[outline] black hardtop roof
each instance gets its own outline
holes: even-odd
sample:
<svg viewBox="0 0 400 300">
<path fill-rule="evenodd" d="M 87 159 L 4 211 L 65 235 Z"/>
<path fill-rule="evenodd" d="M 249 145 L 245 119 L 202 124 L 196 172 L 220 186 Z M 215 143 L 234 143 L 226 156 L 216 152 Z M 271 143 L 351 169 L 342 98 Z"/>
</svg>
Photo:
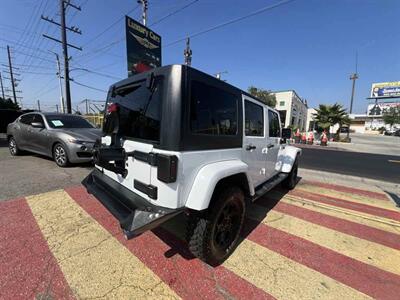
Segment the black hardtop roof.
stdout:
<svg viewBox="0 0 400 300">
<path fill-rule="evenodd" d="M 217 78 L 211 75 L 199 70 L 192 67 L 180 64 L 175 64 L 164 66 L 157 68 L 138 74 L 132 76 L 117 82 L 111 85 L 110 89 L 117 88 L 128 85 L 135 82 L 145 80 L 149 74 L 154 73 L 157 75 L 161 75 L 170 73 L 173 68 L 185 68 L 193 70 L 202 74 L 203 76 L 208 77 L 209 80 L 213 81 L 217 81 L 221 84 L 224 85 L 230 89 L 234 90 L 251 98 L 257 101 L 266 106 L 268 106 L 264 102 L 245 91 L 239 88 Z M 275 108 L 269 107 L 273 109 Z"/>
</svg>

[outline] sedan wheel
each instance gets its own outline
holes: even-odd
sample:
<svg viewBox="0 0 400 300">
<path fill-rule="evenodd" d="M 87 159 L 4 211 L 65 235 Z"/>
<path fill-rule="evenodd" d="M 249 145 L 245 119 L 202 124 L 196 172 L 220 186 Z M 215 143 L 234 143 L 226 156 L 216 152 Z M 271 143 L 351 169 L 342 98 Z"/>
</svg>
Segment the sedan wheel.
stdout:
<svg viewBox="0 0 400 300">
<path fill-rule="evenodd" d="M 67 153 L 65 149 L 61 144 L 57 144 L 54 148 L 53 155 L 55 161 L 58 166 L 62 167 L 66 167 L 68 164 L 68 158 Z"/>
<path fill-rule="evenodd" d="M 15 140 L 12 136 L 9 140 L 9 150 L 12 156 L 16 156 L 20 154 L 20 150 L 19 150 Z"/>
</svg>

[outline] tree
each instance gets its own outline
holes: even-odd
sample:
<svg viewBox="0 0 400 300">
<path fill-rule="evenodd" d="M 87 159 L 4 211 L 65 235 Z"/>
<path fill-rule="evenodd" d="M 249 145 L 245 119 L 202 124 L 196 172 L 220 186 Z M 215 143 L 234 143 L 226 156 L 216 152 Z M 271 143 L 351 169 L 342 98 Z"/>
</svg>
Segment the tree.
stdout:
<svg viewBox="0 0 400 300">
<path fill-rule="evenodd" d="M 391 107 L 387 110 L 384 111 L 383 115 L 383 119 L 385 123 L 390 125 L 390 129 L 392 129 L 392 126 L 395 124 L 400 124 L 400 106 L 396 106 L 398 107 Z"/>
<path fill-rule="evenodd" d="M 271 93 L 271 91 L 266 90 L 252 86 L 251 85 L 248 89 L 248 92 L 253 96 L 257 98 L 263 102 L 267 105 L 271 107 L 275 107 L 276 105 L 276 99 L 275 95 Z"/>
<path fill-rule="evenodd" d="M 328 129 L 336 124 L 340 124 L 337 133 L 339 133 L 341 128 L 345 125 L 350 124 L 350 119 L 346 111 L 341 104 L 336 103 L 332 105 L 328 105 L 320 104 L 316 111 L 314 115 L 315 120 L 320 128 L 324 129 Z"/>
<path fill-rule="evenodd" d="M 0 97 L 0 109 L 11 109 L 18 110 L 20 109 L 19 105 L 15 103 L 10 99 L 4 99 Z"/>
</svg>

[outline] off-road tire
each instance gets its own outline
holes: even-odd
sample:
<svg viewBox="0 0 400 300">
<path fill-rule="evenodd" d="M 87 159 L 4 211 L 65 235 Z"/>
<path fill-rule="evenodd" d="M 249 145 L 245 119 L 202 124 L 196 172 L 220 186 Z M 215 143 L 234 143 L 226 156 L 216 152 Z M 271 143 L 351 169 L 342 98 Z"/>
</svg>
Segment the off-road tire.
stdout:
<svg viewBox="0 0 400 300">
<path fill-rule="evenodd" d="M 298 164 L 298 160 L 297 157 L 292 167 L 292 169 L 287 178 L 282 182 L 282 186 L 287 189 L 291 190 L 295 187 L 297 183 Z"/>
<path fill-rule="evenodd" d="M 13 156 L 17 156 L 21 154 L 22 152 L 18 147 L 16 142 L 14 138 L 14 137 L 11 136 L 8 140 L 9 150 L 11 155 Z"/>
<path fill-rule="evenodd" d="M 58 143 L 54 145 L 53 150 L 53 158 L 56 164 L 60 167 L 67 167 L 69 164 L 68 154 L 65 148 L 61 143 Z"/>
<path fill-rule="evenodd" d="M 200 216 L 195 217 L 191 217 L 188 223 L 187 237 L 188 241 L 188 246 L 193 255 L 213 266 L 221 264 L 234 250 L 238 243 L 243 225 L 245 216 L 245 202 L 243 193 L 241 189 L 237 187 L 229 187 L 224 189 L 216 195 L 213 203 L 205 213 Z M 226 227 L 226 225 L 229 229 L 229 225 L 220 223 L 224 221 L 228 223 L 232 223 L 232 231 L 227 240 L 228 245 L 225 247 L 218 245 L 217 239 L 224 239 L 220 236 L 227 234 L 225 232 L 221 233 L 219 228 Z M 226 221 L 227 218 L 222 217 L 228 215 L 231 208 L 233 211 L 233 222 Z"/>
</svg>

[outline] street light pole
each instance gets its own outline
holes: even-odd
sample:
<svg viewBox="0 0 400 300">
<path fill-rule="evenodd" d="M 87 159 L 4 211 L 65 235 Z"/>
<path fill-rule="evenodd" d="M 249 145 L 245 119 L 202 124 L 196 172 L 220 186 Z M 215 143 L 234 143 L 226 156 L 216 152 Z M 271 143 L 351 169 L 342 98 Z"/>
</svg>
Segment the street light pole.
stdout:
<svg viewBox="0 0 400 300">
<path fill-rule="evenodd" d="M 353 103 L 355 90 L 355 83 L 358 78 L 358 74 L 356 73 L 355 73 L 350 76 L 350 80 L 352 80 L 352 89 L 350 105 L 349 114 L 352 114 Z M 350 123 L 349 125 L 347 135 L 347 139 L 349 140 L 350 127 Z"/>
</svg>

